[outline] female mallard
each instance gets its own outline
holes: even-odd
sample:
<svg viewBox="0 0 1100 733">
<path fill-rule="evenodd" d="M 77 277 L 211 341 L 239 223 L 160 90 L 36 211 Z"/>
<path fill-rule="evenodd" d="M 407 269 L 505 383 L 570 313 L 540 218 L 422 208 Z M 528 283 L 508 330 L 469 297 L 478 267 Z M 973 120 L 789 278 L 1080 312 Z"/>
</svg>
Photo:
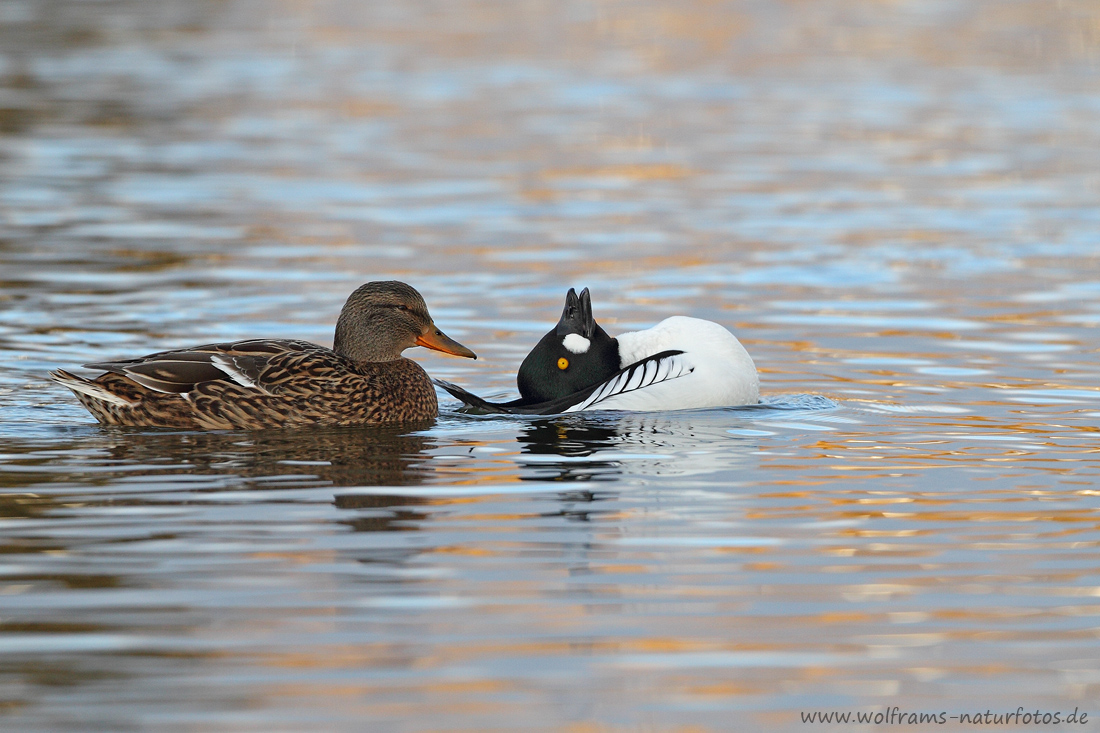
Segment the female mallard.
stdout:
<svg viewBox="0 0 1100 733">
<path fill-rule="evenodd" d="M 298 340 L 246 340 L 157 353 L 134 359 L 84 365 L 108 371 L 92 381 L 59 369 L 49 376 L 70 389 L 100 423 L 111 425 L 212 429 L 250 429 L 312 425 L 340 426 L 426 420 L 438 415 L 437 397 L 426 372 L 415 362 L 401 356 L 403 350 L 417 345 L 476 360 L 475 354 L 437 329 L 420 294 L 408 284 L 391 281 L 367 283 L 353 292 L 344 305 L 337 322 L 333 349 Z"/>
</svg>

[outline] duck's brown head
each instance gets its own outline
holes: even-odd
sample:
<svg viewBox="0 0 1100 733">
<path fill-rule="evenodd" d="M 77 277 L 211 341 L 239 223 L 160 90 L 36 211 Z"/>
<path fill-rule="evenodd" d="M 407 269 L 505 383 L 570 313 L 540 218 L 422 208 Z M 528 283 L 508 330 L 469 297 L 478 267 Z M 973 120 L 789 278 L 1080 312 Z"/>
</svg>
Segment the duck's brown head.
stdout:
<svg viewBox="0 0 1100 733">
<path fill-rule="evenodd" d="M 450 354 L 477 359 L 473 352 L 444 334 L 434 323 L 420 294 L 413 287 L 398 281 L 380 281 L 363 284 L 351 294 L 343 307 L 337 323 L 333 348 L 338 353 L 355 361 L 372 362 L 391 361 L 397 359 L 405 349 L 418 345 Z"/>
</svg>

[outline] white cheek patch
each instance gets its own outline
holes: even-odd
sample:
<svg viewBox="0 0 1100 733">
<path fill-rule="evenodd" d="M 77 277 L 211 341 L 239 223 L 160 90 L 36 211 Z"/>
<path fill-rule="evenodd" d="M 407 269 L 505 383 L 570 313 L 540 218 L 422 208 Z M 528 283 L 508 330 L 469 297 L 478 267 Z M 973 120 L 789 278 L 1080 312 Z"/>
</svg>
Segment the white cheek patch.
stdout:
<svg viewBox="0 0 1100 733">
<path fill-rule="evenodd" d="M 590 340 L 576 333 L 570 333 L 564 337 L 562 344 L 569 351 L 574 354 L 581 354 L 586 353 L 589 349 L 591 344 Z"/>
</svg>

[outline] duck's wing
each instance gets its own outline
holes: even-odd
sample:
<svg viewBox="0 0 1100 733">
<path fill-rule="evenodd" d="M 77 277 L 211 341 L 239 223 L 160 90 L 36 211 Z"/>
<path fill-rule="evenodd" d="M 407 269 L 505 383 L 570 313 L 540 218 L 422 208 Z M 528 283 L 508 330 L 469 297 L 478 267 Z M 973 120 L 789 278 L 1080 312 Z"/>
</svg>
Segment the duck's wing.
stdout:
<svg viewBox="0 0 1100 733">
<path fill-rule="evenodd" d="M 568 400 L 573 402 L 559 412 L 574 412 L 605 407 L 605 403 L 613 398 L 642 390 L 686 376 L 694 371 L 694 367 L 682 350 L 666 350 L 640 360 L 620 370 L 617 374 L 600 384 L 577 393 L 557 402 Z M 574 396 L 581 398 L 573 401 Z M 606 409 L 615 409 L 608 405 Z M 582 396 L 583 391 L 589 393 Z"/>
<path fill-rule="evenodd" d="M 161 352 L 133 359 L 85 364 L 85 368 L 96 368 L 122 375 L 153 391 L 178 394 L 190 392 L 196 385 L 206 382 L 229 380 L 246 387 L 253 387 L 263 380 L 267 366 L 277 357 L 327 350 L 305 341 L 256 339 L 205 345 L 184 349 Z"/>
<path fill-rule="evenodd" d="M 624 368 L 607 380 L 559 399 L 536 403 L 524 403 L 523 399 L 505 403 L 489 402 L 451 383 L 436 379 L 433 382 L 461 401 L 468 407 L 488 413 L 546 415 L 600 408 L 601 404 L 613 397 L 637 391 L 690 374 L 694 368 L 681 350 L 668 350 L 647 357 Z"/>
</svg>

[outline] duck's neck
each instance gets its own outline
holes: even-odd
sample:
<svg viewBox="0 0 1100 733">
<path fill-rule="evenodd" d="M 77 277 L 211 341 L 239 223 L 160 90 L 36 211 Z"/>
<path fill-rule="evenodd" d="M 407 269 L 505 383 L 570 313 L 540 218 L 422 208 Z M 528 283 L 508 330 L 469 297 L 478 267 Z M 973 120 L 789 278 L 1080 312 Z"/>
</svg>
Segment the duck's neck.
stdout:
<svg viewBox="0 0 1100 733">
<path fill-rule="evenodd" d="M 348 320 L 341 316 L 338 320 L 335 333 L 333 348 L 335 352 L 355 362 L 382 362 L 393 361 L 401 358 L 401 348 L 378 334 L 362 330 L 361 326 L 355 329 L 349 327 Z"/>
</svg>

